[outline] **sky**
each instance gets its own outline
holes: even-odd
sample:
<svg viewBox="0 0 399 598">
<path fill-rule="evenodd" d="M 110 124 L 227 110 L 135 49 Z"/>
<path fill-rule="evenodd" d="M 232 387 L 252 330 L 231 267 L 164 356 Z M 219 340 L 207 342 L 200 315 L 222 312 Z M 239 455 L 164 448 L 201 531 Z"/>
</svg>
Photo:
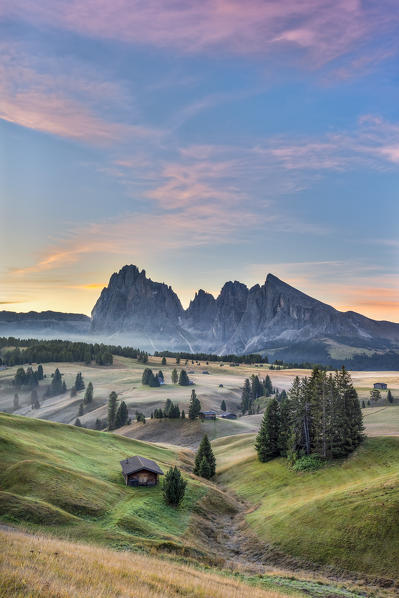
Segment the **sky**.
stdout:
<svg viewBox="0 0 399 598">
<path fill-rule="evenodd" d="M 239 280 L 250 286 L 263 283 L 268 272 L 340 310 L 354 310 L 373 318 L 399 321 L 399 10 L 396 0 L 201 0 L 1 0 L 0 15 L 0 311 L 51 310 L 88 313 L 113 272 L 130 263 L 145 269 L 151 279 L 171 284 L 185 306 L 200 287 L 217 295 L 226 280 Z"/>
</svg>

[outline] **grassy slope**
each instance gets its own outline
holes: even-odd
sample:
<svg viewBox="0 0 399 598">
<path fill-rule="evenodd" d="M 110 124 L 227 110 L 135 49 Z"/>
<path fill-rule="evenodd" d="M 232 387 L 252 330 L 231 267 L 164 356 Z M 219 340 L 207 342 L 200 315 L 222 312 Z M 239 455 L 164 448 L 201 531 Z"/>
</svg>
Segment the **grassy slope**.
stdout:
<svg viewBox="0 0 399 598">
<path fill-rule="evenodd" d="M 253 447 L 254 435 L 245 436 L 220 439 L 213 442 L 219 465 L 219 479 L 257 508 L 247 515 L 247 522 L 261 538 L 272 543 L 287 553 L 313 561 L 336 566 L 373 575 L 397 578 L 399 557 L 399 440 L 392 438 L 370 438 L 347 460 L 335 463 L 313 473 L 296 473 L 288 469 L 285 460 L 277 459 L 265 464 L 258 462 Z"/>
<path fill-rule="evenodd" d="M 62 541 L 39 536 L 29 537 L 22 534 L 0 531 L 0 540 L 2 547 L 0 555 L 0 598 L 22 598 L 28 596 L 44 598 L 77 598 L 83 596 L 97 596 L 103 598 L 129 597 L 134 598 L 178 598 L 184 596 L 195 598 L 204 598 L 208 596 L 215 598 L 244 598 L 250 594 L 253 598 L 282 598 L 288 594 L 282 590 L 278 591 L 249 586 L 238 579 L 204 571 L 146 556 L 127 552 L 117 552 L 98 547 Z"/>
<path fill-rule="evenodd" d="M 126 488 L 120 472 L 119 460 L 127 456 L 139 454 L 156 460 L 164 470 L 170 465 L 178 462 L 181 467 L 189 458 L 185 451 L 178 453 L 172 450 L 110 434 L 85 430 L 76 427 L 2 414 L 0 420 L 0 516 L 3 520 L 24 524 L 40 530 L 42 526 L 53 533 L 73 538 L 82 538 L 115 547 L 141 547 L 165 549 L 189 554 L 196 552 L 197 544 L 189 532 L 190 521 L 199 501 L 211 493 L 218 493 L 209 485 L 187 475 L 188 483 L 184 504 L 178 510 L 165 506 L 160 488 Z M 213 500 L 223 508 L 223 501 Z"/>
</svg>

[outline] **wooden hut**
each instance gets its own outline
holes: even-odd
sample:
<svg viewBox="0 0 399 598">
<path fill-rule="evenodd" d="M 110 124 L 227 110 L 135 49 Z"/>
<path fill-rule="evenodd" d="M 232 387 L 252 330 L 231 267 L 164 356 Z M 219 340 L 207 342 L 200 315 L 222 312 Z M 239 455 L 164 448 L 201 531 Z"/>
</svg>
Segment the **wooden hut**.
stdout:
<svg viewBox="0 0 399 598">
<path fill-rule="evenodd" d="M 387 388 L 387 383 L 379 382 L 375 383 L 374 384 L 374 389 L 386 390 Z"/>
<path fill-rule="evenodd" d="M 154 461 L 140 456 L 133 456 L 120 461 L 122 469 L 122 474 L 124 477 L 126 485 L 133 486 L 155 486 L 158 482 L 158 475 L 164 475 L 164 473 Z"/>
<path fill-rule="evenodd" d="M 201 420 L 216 420 L 216 417 L 217 415 L 215 411 L 210 410 L 208 411 L 201 411 L 199 415 L 199 416 Z"/>
</svg>

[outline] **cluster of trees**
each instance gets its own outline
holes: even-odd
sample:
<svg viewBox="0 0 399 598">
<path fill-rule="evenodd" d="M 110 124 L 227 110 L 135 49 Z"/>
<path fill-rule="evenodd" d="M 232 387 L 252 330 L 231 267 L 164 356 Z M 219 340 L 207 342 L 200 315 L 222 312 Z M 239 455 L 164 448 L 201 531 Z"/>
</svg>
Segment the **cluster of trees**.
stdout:
<svg viewBox="0 0 399 598">
<path fill-rule="evenodd" d="M 169 469 L 165 476 L 163 484 L 163 496 L 166 503 L 172 506 L 178 506 L 182 501 L 184 497 L 187 483 L 183 478 L 181 473 L 176 466 Z M 210 479 L 215 475 L 216 467 L 216 460 L 207 435 L 205 435 L 202 439 L 196 454 L 193 473 L 206 479 Z"/>
<path fill-rule="evenodd" d="M 43 368 L 41 364 L 39 364 L 35 372 L 31 366 L 29 366 L 26 371 L 23 367 L 18 368 L 14 377 L 13 383 L 17 389 L 25 388 L 27 389 L 31 389 L 38 386 L 39 382 L 44 378 Z"/>
<path fill-rule="evenodd" d="M 258 376 L 252 374 L 251 379 L 246 378 L 242 389 L 240 409 L 244 415 L 247 411 L 250 414 L 254 413 L 254 404 L 257 398 L 264 396 L 269 397 L 276 391 L 273 388 L 271 380 L 268 374 L 264 380 L 260 380 Z"/>
<path fill-rule="evenodd" d="M 142 375 L 142 383 L 143 385 L 147 385 L 151 387 L 159 387 L 164 381 L 164 376 L 161 370 L 160 372 L 159 370 L 158 374 L 154 374 L 152 370 L 149 368 L 145 368 Z"/>
<path fill-rule="evenodd" d="M 255 445 L 260 460 L 264 462 L 279 456 L 288 457 L 291 462 L 308 455 L 315 455 L 322 458 L 336 458 L 345 456 L 354 450 L 363 439 L 363 424 L 360 404 L 349 374 L 344 367 L 339 371 L 329 375 L 316 367 L 309 378 L 300 379 L 296 377 L 287 396 L 279 400 L 273 398 L 269 403 L 265 412 Z"/>
<path fill-rule="evenodd" d="M 62 379 L 62 375 L 57 367 L 55 371 L 51 376 L 51 383 L 47 388 L 44 396 L 47 398 L 63 394 L 67 391 L 66 382 Z"/>
<path fill-rule="evenodd" d="M 136 358 L 139 350 L 128 347 L 117 346 L 60 340 L 17 339 L 13 337 L 6 338 L 1 336 L 0 341 L 0 347 L 5 346 L 12 346 L 16 348 L 6 351 L 2 358 L 2 363 L 9 366 L 30 363 L 67 362 L 82 362 L 89 364 L 93 361 L 100 365 L 112 365 L 113 361 L 113 354 Z"/>
<path fill-rule="evenodd" d="M 221 356 L 213 354 L 203 353 L 173 352 L 169 351 L 155 351 L 153 356 L 159 356 L 164 358 L 168 357 L 178 359 L 178 364 L 182 360 L 195 362 L 194 361 L 223 362 L 229 362 L 249 364 L 260 363 L 268 364 L 269 363 L 267 355 L 263 357 L 259 354 L 251 354 L 238 356 L 233 354 Z"/>
<path fill-rule="evenodd" d="M 155 418 L 156 419 L 168 418 L 173 419 L 177 419 L 181 417 L 184 419 L 185 415 L 184 409 L 180 414 L 180 409 L 178 404 L 174 404 L 172 400 L 167 398 L 164 409 L 158 408 L 160 409 L 155 409 L 153 413 L 151 413 L 151 419 Z"/>
<path fill-rule="evenodd" d="M 138 350 L 137 353 L 137 361 L 141 363 L 147 363 L 148 361 L 148 353 L 144 351 Z"/>
<path fill-rule="evenodd" d="M 108 403 L 108 415 L 107 419 L 108 429 L 113 430 L 121 427 L 130 423 L 127 406 L 124 401 L 121 401 L 118 406 L 118 401 L 116 392 L 112 391 L 109 396 Z"/>
<path fill-rule="evenodd" d="M 216 460 L 214 455 L 207 435 L 205 434 L 202 439 L 196 454 L 194 466 L 193 473 L 204 478 L 209 479 L 215 475 L 216 467 Z"/>
</svg>

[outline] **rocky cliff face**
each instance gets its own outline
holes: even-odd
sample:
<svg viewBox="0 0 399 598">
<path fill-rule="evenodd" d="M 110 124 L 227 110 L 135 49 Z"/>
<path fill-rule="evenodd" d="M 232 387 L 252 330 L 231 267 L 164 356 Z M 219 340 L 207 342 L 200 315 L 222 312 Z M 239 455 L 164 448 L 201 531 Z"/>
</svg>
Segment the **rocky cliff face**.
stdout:
<svg viewBox="0 0 399 598">
<path fill-rule="evenodd" d="M 180 301 L 170 286 L 163 283 L 157 283 L 146 277 L 145 270 L 140 271 L 136 266 L 130 265 L 122 268 L 119 272 L 112 274 L 108 287 L 104 288 L 97 302 L 92 311 L 91 331 L 95 333 L 125 333 L 134 332 L 143 335 L 155 335 L 161 337 L 175 334 L 183 311 Z"/>
<path fill-rule="evenodd" d="M 158 350 L 167 349 L 214 352 L 223 354 L 234 353 L 238 354 L 264 351 L 271 347 L 285 347 L 291 344 L 315 339 L 348 338 L 355 340 L 362 346 L 378 344 L 388 347 L 399 345 L 399 324 L 371 320 L 353 312 L 343 313 L 301 292 L 270 274 L 263 285 L 256 285 L 250 289 L 238 281 L 227 282 L 216 299 L 204 290 L 198 291 L 185 312 L 177 296 L 168 285 L 154 282 L 147 278 L 144 270 L 140 272 L 135 266 L 126 266 L 119 272 L 112 275 L 108 287 L 104 289 L 92 312 L 91 330 L 95 333 L 124 335 L 132 343 L 145 343 Z"/>
</svg>

